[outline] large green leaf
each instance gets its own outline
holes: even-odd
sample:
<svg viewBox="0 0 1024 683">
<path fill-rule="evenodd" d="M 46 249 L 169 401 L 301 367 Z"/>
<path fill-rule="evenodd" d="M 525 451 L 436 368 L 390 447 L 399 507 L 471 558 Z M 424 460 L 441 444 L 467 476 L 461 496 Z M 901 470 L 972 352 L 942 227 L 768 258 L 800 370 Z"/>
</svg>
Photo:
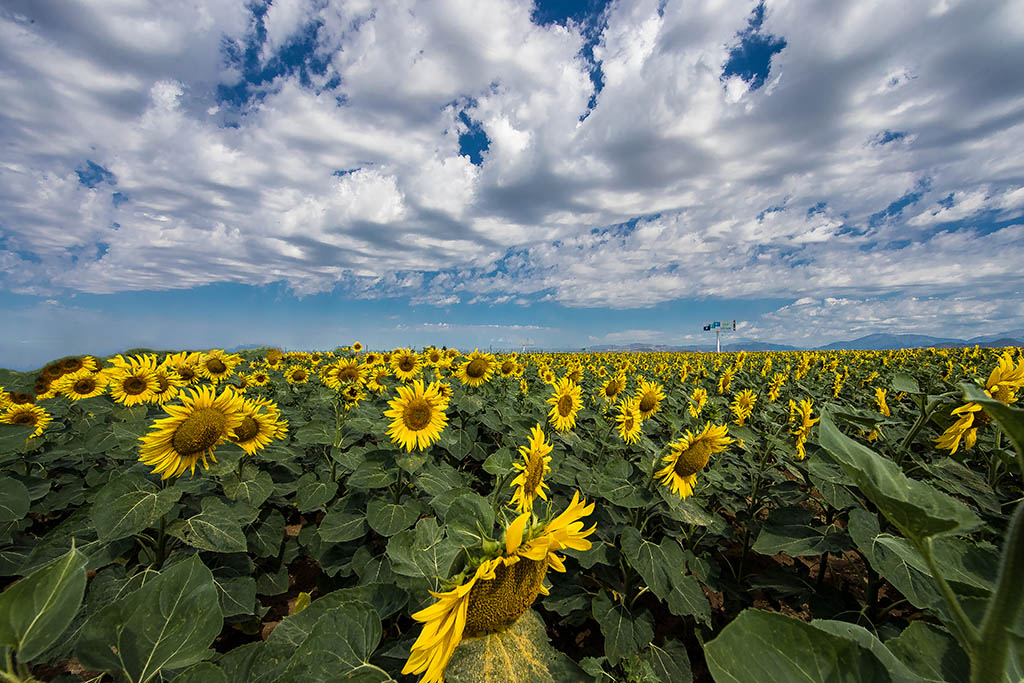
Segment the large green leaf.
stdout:
<svg viewBox="0 0 1024 683">
<path fill-rule="evenodd" d="M 20 661 L 30 661 L 55 643 L 71 623 L 82 602 L 86 584 L 86 556 L 75 548 L 11 586 L 0 595 L 0 646 L 12 647 Z"/>
<path fill-rule="evenodd" d="M 861 490 L 904 535 L 917 539 L 969 530 L 980 525 L 981 521 L 969 507 L 926 483 L 908 478 L 896 464 L 841 433 L 832 420 L 830 410 L 827 405 L 821 412 L 820 442 L 840 464 Z"/>
<path fill-rule="evenodd" d="M 427 517 L 419 521 L 414 529 L 402 531 L 390 538 L 387 545 L 387 555 L 392 563 L 392 569 L 397 575 L 426 578 L 430 581 L 434 590 L 438 589 L 440 581 L 448 578 L 448 573 L 452 563 L 461 550 L 461 546 L 445 536 L 444 531 L 433 517 Z"/>
<path fill-rule="evenodd" d="M 762 683 L 769 681 L 819 683 L 887 683 L 895 680 L 875 654 L 853 640 L 829 633 L 797 619 L 778 613 L 747 609 L 726 626 L 717 637 L 704 645 L 705 659 L 715 681 L 734 683 Z"/>
<path fill-rule="evenodd" d="M 371 528 L 382 536 L 389 537 L 410 526 L 416 521 L 419 515 L 417 507 L 412 506 L 394 504 L 380 498 L 374 498 L 369 501 L 366 511 L 366 518 Z"/>
<path fill-rule="evenodd" d="M 213 576 L 196 554 L 190 559 L 177 563 L 135 591 L 102 609 L 91 617 L 83 627 L 76 650 L 78 659 L 84 666 L 122 675 L 132 683 L 144 683 L 155 678 L 162 669 L 183 669 L 209 656 L 208 648 L 222 628 L 223 619 Z"/>
<path fill-rule="evenodd" d="M 150 527 L 171 510 L 180 497 L 181 491 L 174 487 L 161 489 L 137 472 L 127 472 L 105 484 L 96 496 L 90 510 L 91 518 L 101 541 L 110 541 L 131 536 Z"/>
<path fill-rule="evenodd" d="M 382 633 L 381 621 L 375 610 L 367 603 L 352 601 L 328 610 L 317 620 L 308 636 L 299 644 L 276 683 L 307 683 L 311 681 L 329 681 L 357 677 L 363 681 L 386 681 L 391 679 L 385 671 L 369 663 L 369 658 L 379 643 Z"/>
<path fill-rule="evenodd" d="M 323 541 L 332 543 L 352 541 L 363 537 L 366 533 L 366 513 L 349 509 L 342 501 L 338 501 L 329 508 L 318 529 L 318 533 Z"/>
<path fill-rule="evenodd" d="M 227 553 L 234 552 L 244 552 L 247 547 L 245 536 L 234 512 L 219 499 L 212 496 L 202 499 L 202 511 L 186 520 L 177 520 L 167 531 L 191 546 L 201 550 Z"/>
<path fill-rule="evenodd" d="M 274 483 L 270 475 L 266 472 L 255 470 L 255 467 L 244 467 L 243 476 L 240 480 L 237 476 L 227 475 L 222 482 L 225 495 L 231 500 L 241 501 L 255 507 L 261 506 L 272 493 L 274 488 Z"/>
<path fill-rule="evenodd" d="M 968 656 L 960 647 L 953 636 L 939 627 L 920 621 L 913 621 L 899 637 L 886 641 L 885 646 L 909 668 L 926 681 L 940 683 L 968 683 L 970 676 L 970 664 Z"/>
<path fill-rule="evenodd" d="M 312 473 L 307 473 L 299 479 L 295 499 L 296 504 L 300 512 L 307 512 L 323 507 L 333 499 L 338 489 L 338 483 L 333 481 L 326 481 L 319 479 Z"/>
<path fill-rule="evenodd" d="M 826 551 L 840 552 L 849 548 L 849 539 L 835 526 L 824 527 L 814 524 L 812 513 L 801 506 L 792 506 L 773 509 L 768 519 L 762 526 L 752 549 L 756 552 L 767 555 L 784 553 L 792 557 L 818 555 Z"/>
<path fill-rule="evenodd" d="M 606 590 L 602 592 L 592 599 L 591 609 L 593 618 L 599 623 L 604 639 L 605 654 L 611 664 L 615 665 L 621 660 L 639 652 L 650 643 L 653 637 L 653 620 L 649 612 L 645 610 L 633 612 L 614 602 Z"/>
<path fill-rule="evenodd" d="M 21 481 L 7 476 L 0 476 L 0 523 L 22 520 L 28 513 L 30 506 L 30 498 L 28 489 Z"/>
<path fill-rule="evenodd" d="M 635 528 L 627 527 L 623 532 L 621 538 L 622 551 L 632 567 L 641 575 L 654 594 L 667 602 L 671 612 L 679 616 L 692 616 L 710 625 L 710 604 L 695 578 L 685 573 L 686 562 L 682 549 L 674 539 L 664 538 L 659 545 L 645 540 Z"/>
</svg>

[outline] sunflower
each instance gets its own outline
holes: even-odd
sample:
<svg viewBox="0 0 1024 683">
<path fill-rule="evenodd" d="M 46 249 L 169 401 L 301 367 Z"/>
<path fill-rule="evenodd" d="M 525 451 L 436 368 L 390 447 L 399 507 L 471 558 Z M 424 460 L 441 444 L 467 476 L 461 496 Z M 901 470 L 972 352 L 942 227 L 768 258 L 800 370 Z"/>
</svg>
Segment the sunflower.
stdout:
<svg viewBox="0 0 1024 683">
<path fill-rule="evenodd" d="M 519 452 L 523 459 L 523 464 L 513 462 L 513 466 L 521 473 L 509 484 L 516 489 L 512 498 L 512 503 L 518 512 L 532 512 L 535 497 L 540 496 L 544 501 L 548 500 L 544 490 L 548 486 L 543 482 L 544 475 L 550 471 L 549 464 L 552 458 L 548 454 L 552 451 L 553 445 L 546 441 L 544 433 L 539 424 L 531 430 L 531 438 L 528 446 L 520 446 Z"/>
<path fill-rule="evenodd" d="M 600 393 L 601 398 L 609 402 L 614 402 L 618 396 L 625 388 L 626 380 L 624 375 L 617 375 L 606 380 Z"/>
<path fill-rule="evenodd" d="M 160 387 L 156 371 L 155 358 L 135 358 L 121 365 L 117 365 L 109 370 L 110 380 L 109 384 L 111 396 L 114 400 L 126 406 L 138 405 L 152 401 Z"/>
<path fill-rule="evenodd" d="M 358 384 L 362 382 L 363 378 L 363 367 L 355 359 L 341 359 L 324 367 L 320 374 L 322 382 L 331 389 L 338 390 L 343 386 L 355 383 Z"/>
<path fill-rule="evenodd" d="M 439 439 L 448 419 L 444 412 L 448 406 L 448 400 L 441 395 L 437 383 L 432 383 L 425 388 L 422 380 L 414 380 L 411 387 L 402 385 L 397 388 L 398 397 L 389 401 L 390 410 L 384 411 L 384 416 L 392 418 L 388 431 L 391 440 L 408 451 L 425 448 Z"/>
<path fill-rule="evenodd" d="M 404 381 L 411 381 L 421 373 L 423 368 L 422 360 L 415 352 L 410 349 L 400 348 L 391 352 L 387 361 L 390 365 L 395 376 Z"/>
<path fill-rule="evenodd" d="M 769 389 L 768 402 L 773 403 L 778 399 L 781 388 L 788 378 L 785 373 L 774 373 Z"/>
<path fill-rule="evenodd" d="M 209 380 L 215 384 L 232 376 L 236 367 L 243 362 L 241 356 L 234 354 L 229 354 L 219 349 L 212 349 L 201 356 L 198 366 L 197 371 L 200 376 Z"/>
<path fill-rule="evenodd" d="M 240 424 L 234 428 L 233 433 L 229 436 L 229 440 L 243 449 L 247 455 L 253 455 L 259 450 L 263 449 L 274 439 L 283 438 L 287 431 L 280 421 L 280 412 L 275 404 L 265 399 L 242 399 L 242 405 L 239 410 L 243 417 Z"/>
<path fill-rule="evenodd" d="M 696 474 L 706 467 L 712 454 L 722 451 L 735 440 L 727 436 L 727 425 L 713 425 L 709 422 L 699 433 L 695 434 L 688 429 L 684 436 L 670 445 L 670 452 L 663 459 L 665 466 L 656 473 L 662 484 L 671 487 L 671 491 L 684 499 L 692 494 L 697 479 Z"/>
<path fill-rule="evenodd" d="M 735 423 L 738 426 L 743 426 L 746 419 L 752 415 L 753 407 L 757 397 L 755 393 L 749 389 L 745 389 L 735 396 L 730 408 L 736 418 Z"/>
<path fill-rule="evenodd" d="M 351 345 L 350 347 L 353 352 L 358 353 L 362 351 L 363 347 L 363 345 L 359 342 L 357 341 L 352 344 Z"/>
<path fill-rule="evenodd" d="M 618 425 L 618 433 L 626 444 L 632 444 L 638 442 L 641 434 L 642 424 L 642 419 L 637 401 L 635 398 L 631 400 L 624 400 L 618 405 L 619 413 L 615 418 Z"/>
<path fill-rule="evenodd" d="M 445 358 L 445 354 L 440 350 L 434 347 L 429 347 L 423 351 L 423 358 L 427 365 L 434 367 L 438 367 Z"/>
<path fill-rule="evenodd" d="M 805 398 L 798 404 L 791 399 L 789 404 L 790 412 L 790 424 L 794 427 L 789 432 L 796 437 L 796 445 L 798 458 L 802 460 L 806 457 L 805 444 L 810 434 L 811 427 L 821 419 L 819 418 L 812 418 L 812 400 L 809 398 Z"/>
<path fill-rule="evenodd" d="M 581 393 L 581 387 L 573 383 L 567 378 L 562 377 L 555 386 L 555 394 L 546 401 L 552 406 L 549 412 L 549 417 L 556 430 L 562 432 L 570 430 L 575 426 L 576 416 L 582 406 Z"/>
<path fill-rule="evenodd" d="M 641 419 L 645 420 L 650 418 L 654 413 L 658 411 L 665 396 L 662 386 L 641 378 L 640 383 L 635 395 Z"/>
<path fill-rule="evenodd" d="M 100 365 L 96 358 L 92 356 L 75 356 L 60 361 L 60 367 L 64 375 L 75 373 L 85 370 L 91 373 L 95 373 L 99 371 Z"/>
<path fill-rule="evenodd" d="M 153 402 L 162 405 L 174 399 L 178 395 L 179 389 L 188 383 L 182 380 L 176 371 L 161 364 L 156 369 L 156 375 L 158 383 L 158 388 L 154 393 Z"/>
<path fill-rule="evenodd" d="M 12 405 L 8 394 L 2 385 L 0 385 L 0 412 L 2 412 Z"/>
<path fill-rule="evenodd" d="M 524 395 L 528 393 L 528 385 L 525 379 L 520 379 L 519 387 L 520 391 Z"/>
<path fill-rule="evenodd" d="M 733 368 L 726 368 L 719 379 L 717 387 L 717 394 L 724 394 L 729 388 L 732 380 L 734 376 L 734 372 Z"/>
<path fill-rule="evenodd" d="M 248 381 L 254 386 L 264 386 L 268 384 L 270 380 L 270 377 L 266 371 L 260 370 L 254 370 L 248 377 Z"/>
<path fill-rule="evenodd" d="M 514 358 L 505 358 L 500 364 L 498 372 L 503 377 L 511 377 L 516 374 L 518 366 Z"/>
<path fill-rule="evenodd" d="M 383 394 L 388 390 L 384 380 L 390 376 L 390 372 L 386 366 L 380 366 L 372 370 L 371 374 L 367 380 L 366 385 L 367 389 L 379 394 Z"/>
<path fill-rule="evenodd" d="M 363 355 L 361 361 L 363 368 L 369 368 L 381 362 L 381 357 L 378 353 L 370 351 Z"/>
<path fill-rule="evenodd" d="M 344 405 L 345 410 L 349 410 L 357 406 L 362 399 L 365 398 L 365 393 L 359 384 L 348 384 L 339 392 Z"/>
<path fill-rule="evenodd" d="M 876 403 L 880 414 L 884 416 L 891 416 L 891 411 L 886 401 L 887 393 L 886 389 L 876 387 L 874 390 Z"/>
<path fill-rule="evenodd" d="M 276 368 L 283 361 L 283 353 L 278 349 L 270 349 L 266 355 L 265 363 L 270 368 Z"/>
<path fill-rule="evenodd" d="M 173 370 L 182 381 L 187 385 L 194 384 L 200 380 L 199 367 L 202 355 L 197 352 L 182 352 L 169 355 L 162 361 L 161 366 Z"/>
<path fill-rule="evenodd" d="M 467 356 L 466 360 L 459 366 L 455 374 L 463 384 L 475 387 L 481 386 L 489 380 L 494 371 L 497 364 L 494 355 L 487 353 L 481 353 L 478 349 Z"/>
<path fill-rule="evenodd" d="M 214 451 L 217 445 L 234 437 L 237 429 L 242 425 L 247 413 L 244 400 L 231 387 L 225 387 L 218 396 L 214 386 L 204 386 L 181 395 L 182 405 L 168 405 L 162 406 L 169 417 L 156 420 L 150 433 L 140 437 L 141 443 L 139 461 L 154 468 L 152 473 L 161 475 L 162 479 L 180 476 L 187 469 L 194 473 L 197 462 L 201 459 L 204 468 L 208 469 L 207 456 L 215 462 Z"/>
<path fill-rule="evenodd" d="M 63 395 L 73 400 L 77 400 L 94 397 L 105 393 L 109 377 L 104 373 L 94 373 L 83 367 L 79 371 L 66 374 L 55 383 L 55 388 Z"/>
<path fill-rule="evenodd" d="M 566 511 L 543 526 L 535 536 L 527 526 L 532 513 L 523 513 L 507 526 L 503 554 L 485 560 L 464 574 L 467 578 L 447 592 L 430 592 L 438 600 L 432 605 L 411 615 L 414 620 L 425 623 L 423 629 L 412 647 L 409 658 L 402 670 L 403 675 L 424 673 L 420 683 L 441 683 L 447 663 L 464 636 L 473 637 L 506 630 L 530 607 L 538 595 L 548 595 L 542 583 L 549 568 L 559 572 L 566 571 L 562 559 L 557 553 L 565 549 L 586 550 L 592 546 L 586 538 L 595 528 L 585 529 L 580 519 L 593 512 L 594 504 L 580 501 L 578 490 Z"/>
<path fill-rule="evenodd" d="M 688 411 L 693 418 L 698 418 L 702 410 L 708 399 L 707 391 L 703 388 L 697 387 L 694 391 L 689 399 Z"/>
<path fill-rule="evenodd" d="M 310 375 L 309 371 L 303 366 L 293 366 L 284 371 L 285 380 L 290 384 L 303 384 L 308 382 Z"/>
<path fill-rule="evenodd" d="M 972 448 L 977 441 L 977 430 L 991 421 L 990 417 L 982 412 L 980 404 L 970 402 L 952 410 L 951 415 L 959 418 L 934 441 L 939 449 L 949 450 L 951 455 L 957 452 L 962 439 L 966 450 Z M 985 384 L 984 391 L 994 399 L 1008 405 L 1017 401 L 1016 393 L 1024 384 L 1024 357 L 1015 366 L 1009 352 L 1005 352 L 1000 358 Z"/>
<path fill-rule="evenodd" d="M 7 408 L 0 416 L 0 423 L 15 425 L 24 425 L 31 426 L 36 428 L 30 438 L 39 436 L 52 419 L 43 408 L 30 404 L 14 404 Z"/>
</svg>

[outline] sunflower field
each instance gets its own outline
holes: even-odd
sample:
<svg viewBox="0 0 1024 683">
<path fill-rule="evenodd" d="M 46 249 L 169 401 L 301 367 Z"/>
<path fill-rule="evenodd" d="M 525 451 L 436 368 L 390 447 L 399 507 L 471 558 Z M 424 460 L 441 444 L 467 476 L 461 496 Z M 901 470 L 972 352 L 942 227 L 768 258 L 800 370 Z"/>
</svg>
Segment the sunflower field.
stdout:
<svg viewBox="0 0 1024 683">
<path fill-rule="evenodd" d="M 1022 349 L 920 349 L 893 351 L 688 354 L 495 354 L 442 348 L 369 350 L 357 343 L 325 352 L 133 350 L 111 358 L 67 357 L 31 373 L 0 371 L 0 680 L 210 683 L 341 681 L 731 681 L 1017 681 L 1024 678 L 1024 410 L 1014 405 L 1024 388 Z"/>
</svg>

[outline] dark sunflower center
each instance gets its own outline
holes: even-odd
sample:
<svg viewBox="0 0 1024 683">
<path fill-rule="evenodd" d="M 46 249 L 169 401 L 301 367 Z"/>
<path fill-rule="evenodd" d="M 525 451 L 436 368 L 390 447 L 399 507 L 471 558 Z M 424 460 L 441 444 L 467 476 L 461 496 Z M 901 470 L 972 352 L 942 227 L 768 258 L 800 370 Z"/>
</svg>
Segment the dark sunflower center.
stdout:
<svg viewBox="0 0 1024 683">
<path fill-rule="evenodd" d="M 14 404 L 19 405 L 30 404 L 34 403 L 34 397 L 24 393 L 17 392 L 8 393 L 9 400 Z"/>
<path fill-rule="evenodd" d="M 536 454 L 531 454 L 528 464 L 524 488 L 531 495 L 535 493 L 537 489 L 541 484 L 544 468 L 543 456 Z"/>
<path fill-rule="evenodd" d="M 569 374 L 569 377 L 573 382 L 578 383 L 581 379 L 581 374 L 579 370 L 575 370 Z"/>
<path fill-rule="evenodd" d="M 500 370 L 502 374 L 510 374 L 515 369 L 515 364 L 511 361 L 506 360 L 502 364 Z"/>
<path fill-rule="evenodd" d="M 133 376 L 123 381 L 122 386 L 124 393 L 131 395 L 138 395 L 144 393 L 148 387 L 147 383 L 140 379 Z"/>
<path fill-rule="evenodd" d="M 338 380 L 345 382 L 352 382 L 358 379 L 359 373 L 357 369 L 350 367 L 345 367 L 338 372 Z"/>
<path fill-rule="evenodd" d="M 611 397 L 616 396 L 619 390 L 616 382 L 609 382 L 605 388 L 605 392 L 606 396 Z"/>
<path fill-rule="evenodd" d="M 170 387 L 170 383 L 168 379 L 163 375 L 157 375 L 158 387 L 158 392 L 163 393 L 167 391 Z"/>
<path fill-rule="evenodd" d="M 399 369 L 404 372 L 408 372 L 412 371 L 415 366 L 415 362 L 412 358 L 408 356 L 403 356 L 400 360 L 398 364 Z"/>
<path fill-rule="evenodd" d="M 495 569 L 495 579 L 477 580 L 469 594 L 464 635 L 472 637 L 505 630 L 519 618 L 533 603 L 540 591 L 545 573 L 546 564 L 543 560 L 537 561 L 522 558 L 517 562 L 509 567 L 501 565 Z"/>
<path fill-rule="evenodd" d="M 49 378 L 57 378 L 63 375 L 64 371 L 60 365 L 51 365 L 53 366 L 48 366 L 43 370 L 43 375 Z"/>
<path fill-rule="evenodd" d="M 639 407 L 642 412 L 648 412 L 654 409 L 657 404 L 657 397 L 650 393 L 646 393 L 640 400 Z"/>
<path fill-rule="evenodd" d="M 179 366 L 177 369 L 179 376 L 184 380 L 189 382 L 196 378 L 195 369 L 190 366 Z"/>
<path fill-rule="evenodd" d="M 704 468 L 709 462 L 711 451 L 711 443 L 704 438 L 693 443 L 685 450 L 680 454 L 674 467 L 674 473 L 681 477 L 687 477 L 696 473 Z"/>
<path fill-rule="evenodd" d="M 429 354 L 429 358 L 430 362 L 435 363 L 439 362 L 440 358 L 440 354 L 438 352 L 434 351 Z"/>
<path fill-rule="evenodd" d="M 14 424 L 36 426 L 36 416 L 34 413 L 24 412 L 15 415 L 12 421 Z"/>
<path fill-rule="evenodd" d="M 83 367 L 83 361 L 79 358 L 71 358 L 63 361 L 62 366 L 65 373 L 69 373 L 77 371 Z"/>
<path fill-rule="evenodd" d="M 89 378 L 81 378 L 75 382 L 72 388 L 74 393 L 81 394 L 88 394 L 95 390 L 97 384 L 95 379 Z"/>
<path fill-rule="evenodd" d="M 307 374 L 305 370 L 300 369 L 295 371 L 292 376 L 294 380 L 299 381 L 305 380 L 307 378 Z"/>
<path fill-rule="evenodd" d="M 466 375 L 471 378 L 476 379 L 483 377 L 486 373 L 489 367 L 489 362 L 482 358 L 477 358 L 468 363 L 466 370 Z"/>
<path fill-rule="evenodd" d="M 405 407 L 403 413 L 403 422 L 408 429 L 414 431 L 419 431 L 427 427 L 431 420 L 433 413 L 433 409 L 431 405 L 426 399 L 417 397 L 412 399 Z"/>
<path fill-rule="evenodd" d="M 212 408 L 201 408 L 189 415 L 184 422 L 178 426 L 172 438 L 172 446 L 180 456 L 192 456 L 197 455 L 213 447 L 223 435 L 226 427 L 226 416 L 219 410 Z"/>
<path fill-rule="evenodd" d="M 257 373 L 256 377 L 255 375 L 255 380 L 258 382 L 263 382 L 267 381 L 268 377 L 266 374 L 262 373 Z"/>
<path fill-rule="evenodd" d="M 633 430 L 635 422 L 635 419 L 633 415 L 629 415 L 624 419 L 623 423 L 623 428 L 627 433 Z"/>
<path fill-rule="evenodd" d="M 255 420 L 250 416 L 246 415 L 243 419 L 241 425 L 235 429 L 235 440 L 241 442 L 246 442 L 254 438 L 259 433 L 259 426 Z"/>
<path fill-rule="evenodd" d="M 557 410 L 559 415 L 564 418 L 572 414 L 573 406 L 573 401 L 572 396 L 565 394 L 560 397 L 557 403 Z"/>
<path fill-rule="evenodd" d="M 205 365 L 208 371 L 214 374 L 221 374 L 227 372 L 227 366 L 218 358 L 211 358 L 206 361 Z"/>
</svg>

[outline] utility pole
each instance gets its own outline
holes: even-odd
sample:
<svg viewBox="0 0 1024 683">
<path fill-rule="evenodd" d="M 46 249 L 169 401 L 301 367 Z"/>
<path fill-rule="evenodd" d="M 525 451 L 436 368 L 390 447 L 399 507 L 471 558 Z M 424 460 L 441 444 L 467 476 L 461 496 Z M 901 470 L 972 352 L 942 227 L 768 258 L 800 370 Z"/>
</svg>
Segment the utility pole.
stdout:
<svg viewBox="0 0 1024 683">
<path fill-rule="evenodd" d="M 715 321 L 708 323 L 703 326 L 703 331 L 714 331 L 716 335 L 716 353 L 721 353 L 721 334 L 723 331 L 730 332 L 734 332 L 736 329 L 737 323 L 736 319 L 731 321 Z"/>
</svg>

